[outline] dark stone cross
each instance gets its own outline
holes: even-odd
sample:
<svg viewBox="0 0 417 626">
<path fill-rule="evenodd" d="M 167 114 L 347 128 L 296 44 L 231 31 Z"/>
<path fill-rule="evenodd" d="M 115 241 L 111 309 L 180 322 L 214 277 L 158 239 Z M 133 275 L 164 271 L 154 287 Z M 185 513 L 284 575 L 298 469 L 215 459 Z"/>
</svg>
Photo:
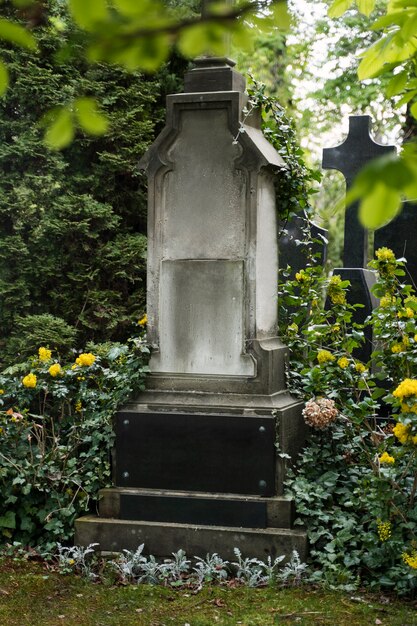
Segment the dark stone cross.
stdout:
<svg viewBox="0 0 417 626">
<path fill-rule="evenodd" d="M 323 149 L 322 168 L 327 169 L 336 169 L 344 174 L 347 190 L 351 187 L 355 177 L 366 164 L 375 158 L 395 152 L 395 146 L 386 146 L 376 143 L 370 135 L 371 118 L 367 114 L 349 117 L 349 134 L 343 143 L 335 147 Z M 368 259 L 368 238 L 367 231 L 358 220 L 358 203 L 354 203 L 346 209 L 345 221 L 343 263 L 345 268 L 366 268 Z"/>
</svg>

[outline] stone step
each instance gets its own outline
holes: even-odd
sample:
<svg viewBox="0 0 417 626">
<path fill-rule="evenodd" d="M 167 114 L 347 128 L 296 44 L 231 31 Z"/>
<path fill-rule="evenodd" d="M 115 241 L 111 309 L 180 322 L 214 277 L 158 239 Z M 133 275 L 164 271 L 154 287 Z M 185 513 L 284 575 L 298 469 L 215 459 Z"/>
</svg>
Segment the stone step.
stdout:
<svg viewBox="0 0 417 626">
<path fill-rule="evenodd" d="M 226 560 L 235 560 L 233 549 L 238 547 L 245 557 L 258 558 L 263 560 L 283 555 L 290 559 L 293 550 L 297 550 L 302 561 L 307 557 L 307 535 L 303 530 L 269 528 L 265 529 L 228 527 L 126 520 L 107 518 L 100 518 L 96 516 L 84 516 L 75 521 L 75 545 L 85 546 L 98 542 L 100 552 L 121 552 L 125 549 L 135 551 L 140 544 L 145 543 L 144 553 L 160 558 L 167 558 L 180 549 L 184 549 L 189 558 L 196 556 L 203 558 L 208 554 L 216 553 Z"/>
<path fill-rule="evenodd" d="M 129 520 L 201 524 L 205 525 L 256 528 L 291 528 L 294 517 L 294 504 L 291 499 L 279 496 L 269 498 L 254 496 L 246 496 L 231 494 L 119 488 L 108 488 L 100 491 L 99 511 L 101 517 Z"/>
</svg>

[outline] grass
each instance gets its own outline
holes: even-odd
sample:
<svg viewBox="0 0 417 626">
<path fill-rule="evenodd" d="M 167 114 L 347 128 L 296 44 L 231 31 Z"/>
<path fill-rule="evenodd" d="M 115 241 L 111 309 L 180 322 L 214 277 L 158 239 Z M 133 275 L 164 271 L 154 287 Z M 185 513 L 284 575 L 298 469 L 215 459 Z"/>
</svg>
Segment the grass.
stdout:
<svg viewBox="0 0 417 626">
<path fill-rule="evenodd" d="M 73 575 L 63 575 L 46 569 L 42 564 L 0 559 L 0 626 L 107 626 L 210 626 L 215 625 L 270 626 L 292 624 L 303 625 L 355 626 L 377 624 L 381 626 L 417 626 L 416 603 L 408 603 L 381 596 L 371 596 L 360 593 L 346 594 L 307 587 L 279 589 L 275 588 L 252 589 L 244 587 L 208 586 L 198 593 L 149 585 L 109 586 L 89 582 Z"/>
</svg>

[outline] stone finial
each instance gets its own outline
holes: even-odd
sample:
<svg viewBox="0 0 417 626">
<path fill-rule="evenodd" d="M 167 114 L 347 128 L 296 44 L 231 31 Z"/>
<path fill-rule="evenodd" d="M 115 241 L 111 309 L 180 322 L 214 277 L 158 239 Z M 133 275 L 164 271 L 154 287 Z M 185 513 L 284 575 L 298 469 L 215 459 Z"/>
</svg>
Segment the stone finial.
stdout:
<svg viewBox="0 0 417 626">
<path fill-rule="evenodd" d="M 185 93 L 205 92 L 218 92 L 231 91 L 244 92 L 246 83 L 245 79 L 242 74 L 233 69 L 235 62 L 227 57 L 204 56 L 199 57 L 194 60 L 195 67 L 185 74 L 184 85 L 184 89 Z"/>
</svg>

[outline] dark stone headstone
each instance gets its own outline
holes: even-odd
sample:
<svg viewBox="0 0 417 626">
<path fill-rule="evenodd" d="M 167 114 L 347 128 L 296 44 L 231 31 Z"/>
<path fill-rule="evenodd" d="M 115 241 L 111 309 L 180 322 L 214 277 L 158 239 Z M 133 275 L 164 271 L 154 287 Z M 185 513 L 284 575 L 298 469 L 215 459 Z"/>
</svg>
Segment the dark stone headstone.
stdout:
<svg viewBox="0 0 417 626">
<path fill-rule="evenodd" d="M 301 269 L 305 268 L 308 257 L 314 257 L 317 264 L 324 265 L 327 259 L 327 237 L 328 231 L 313 222 L 309 222 L 303 213 L 292 217 L 286 222 L 280 221 L 279 228 L 280 232 L 279 237 L 279 265 L 280 269 L 291 268 L 291 275 L 292 277 Z"/>
<path fill-rule="evenodd" d="M 417 247 L 415 242 L 417 235 L 417 204 L 412 202 L 405 202 L 402 207 L 401 211 L 394 220 L 387 225 L 375 231 L 374 240 L 374 249 L 375 251 L 382 247 L 387 247 L 393 250 L 397 258 L 404 257 L 407 261 L 407 270 L 410 278 L 415 287 L 417 284 Z"/>
<path fill-rule="evenodd" d="M 341 171 L 345 177 L 347 190 L 351 187 L 354 179 L 363 167 L 373 159 L 396 151 L 395 146 L 386 146 L 376 143 L 370 135 L 371 118 L 367 115 L 349 117 L 349 134 L 343 143 L 338 146 L 323 149 L 323 155 L 322 168 L 327 169 L 335 169 Z M 367 231 L 358 220 L 358 203 L 354 203 L 346 209 L 343 261 L 344 267 L 353 268 L 357 267 L 366 268 L 368 260 L 368 240 Z"/>
</svg>

